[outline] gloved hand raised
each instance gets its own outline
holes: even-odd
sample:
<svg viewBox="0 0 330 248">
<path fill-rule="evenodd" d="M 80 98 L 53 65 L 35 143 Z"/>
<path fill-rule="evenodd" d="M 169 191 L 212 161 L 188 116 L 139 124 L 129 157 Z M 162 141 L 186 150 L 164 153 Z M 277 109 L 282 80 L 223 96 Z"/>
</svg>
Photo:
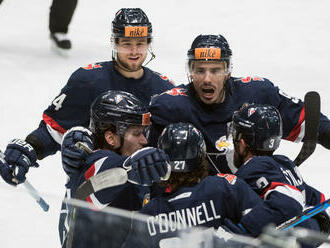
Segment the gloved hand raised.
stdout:
<svg viewBox="0 0 330 248">
<path fill-rule="evenodd" d="M 132 183 L 146 186 L 150 186 L 154 182 L 159 183 L 157 182 L 168 180 L 171 171 L 171 167 L 168 163 L 169 158 L 168 157 L 163 150 L 152 147 L 146 147 L 137 151 L 125 160 L 123 164 L 123 168 L 127 170 L 128 177 L 128 181 Z"/>
<path fill-rule="evenodd" d="M 89 129 L 79 126 L 69 129 L 64 135 L 62 141 L 61 153 L 62 159 L 62 165 L 65 172 L 70 176 L 71 176 L 80 172 L 85 163 L 85 160 L 88 155 L 88 153 L 84 150 L 75 146 L 78 141 L 83 143 L 92 150 L 94 149 L 93 140 L 93 134 Z"/>
<path fill-rule="evenodd" d="M 8 183 L 12 185 L 16 185 L 22 183 L 26 180 L 25 176 L 28 171 L 30 167 L 38 167 L 37 159 L 37 155 L 34 149 L 30 144 L 23 140 L 19 139 L 13 139 L 7 146 L 4 155 L 6 156 L 0 160 L 0 173 L 3 179 Z"/>
</svg>

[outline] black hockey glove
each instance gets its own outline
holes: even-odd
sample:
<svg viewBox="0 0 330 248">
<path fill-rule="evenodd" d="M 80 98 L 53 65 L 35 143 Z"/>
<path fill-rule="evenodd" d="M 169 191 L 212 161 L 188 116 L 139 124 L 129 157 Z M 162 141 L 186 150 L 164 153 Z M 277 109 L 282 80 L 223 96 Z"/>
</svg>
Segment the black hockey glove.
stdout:
<svg viewBox="0 0 330 248">
<path fill-rule="evenodd" d="M 86 151 L 77 147 L 76 144 L 79 141 L 83 143 L 87 146 L 92 150 L 94 149 L 92 132 L 88 129 L 83 127 L 77 126 L 79 127 L 74 127 L 70 129 L 65 133 L 63 137 L 61 150 L 62 158 L 62 164 L 63 168 L 67 175 L 71 176 L 75 174 L 79 173 L 85 164 L 85 159 L 87 158 L 88 154 Z"/>
<path fill-rule="evenodd" d="M 0 172 L 3 179 L 8 183 L 12 185 L 16 185 L 22 183 L 26 180 L 25 176 L 28 171 L 30 167 L 38 167 L 37 159 L 37 155 L 34 149 L 30 144 L 23 140 L 19 139 L 13 139 L 8 145 L 5 151 L 5 157 L 0 160 Z"/>
<path fill-rule="evenodd" d="M 128 181 L 134 184 L 149 186 L 153 183 L 159 183 L 157 182 L 168 180 L 169 176 L 170 176 L 171 168 L 168 162 L 169 159 L 167 155 L 163 150 L 152 147 L 146 147 L 137 151 L 125 160 L 123 164 L 123 168 L 127 170 L 128 177 Z"/>
</svg>

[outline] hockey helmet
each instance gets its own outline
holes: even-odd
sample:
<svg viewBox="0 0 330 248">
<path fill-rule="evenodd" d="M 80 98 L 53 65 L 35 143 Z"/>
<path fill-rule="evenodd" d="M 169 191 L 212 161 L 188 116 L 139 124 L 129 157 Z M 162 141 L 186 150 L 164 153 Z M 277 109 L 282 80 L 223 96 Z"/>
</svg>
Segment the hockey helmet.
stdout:
<svg viewBox="0 0 330 248">
<path fill-rule="evenodd" d="M 116 133 L 123 138 L 128 127 L 133 126 L 142 126 L 148 128 L 150 124 L 150 114 L 145 106 L 133 95 L 129 93 L 122 91 L 109 90 L 109 91 L 103 93 L 95 99 L 91 106 L 90 121 L 90 127 L 91 131 L 95 134 L 98 132 L 107 130 L 113 125 L 116 129 Z"/>
<path fill-rule="evenodd" d="M 227 72 L 231 72 L 231 60 L 232 52 L 226 39 L 221 35 L 198 35 L 194 40 L 190 48 L 187 53 L 188 58 L 188 62 L 189 68 L 192 61 L 222 61 L 226 62 Z"/>
<path fill-rule="evenodd" d="M 204 140 L 202 135 L 200 131 L 191 124 L 187 123 L 175 123 L 167 126 L 163 131 L 158 141 L 158 148 L 162 149 L 169 157 L 171 168 L 173 172 L 188 172 L 200 166 L 202 158 L 206 156 L 206 148 Z"/>
<path fill-rule="evenodd" d="M 245 104 L 240 110 L 235 112 L 233 116 L 232 121 L 228 127 L 227 135 L 232 135 L 234 142 L 242 138 L 246 141 L 247 146 L 255 150 L 262 151 L 272 151 L 276 150 L 279 146 L 282 136 L 282 121 L 281 116 L 278 110 L 274 107 L 269 105 L 253 104 Z"/>
<path fill-rule="evenodd" d="M 147 16 L 142 9 L 138 8 L 122 8 L 117 12 L 113 21 L 112 22 L 112 34 L 114 38 L 122 37 L 135 38 L 139 38 L 148 37 L 148 43 L 150 43 L 152 38 L 152 25 Z"/>
</svg>

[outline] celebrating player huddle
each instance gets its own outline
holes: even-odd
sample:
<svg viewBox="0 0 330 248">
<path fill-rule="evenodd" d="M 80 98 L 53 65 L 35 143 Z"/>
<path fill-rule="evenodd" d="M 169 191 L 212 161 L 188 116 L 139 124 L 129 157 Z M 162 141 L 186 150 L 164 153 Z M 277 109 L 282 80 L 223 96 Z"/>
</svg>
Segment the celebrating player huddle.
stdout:
<svg viewBox="0 0 330 248">
<path fill-rule="evenodd" d="M 63 168 L 69 177 L 66 198 L 74 198 L 81 185 L 95 176 L 115 168 L 122 168 L 127 174 L 127 180 L 123 184 L 95 191 L 84 199 L 99 210 L 109 206 L 142 213 L 148 215 L 147 221 L 142 223 L 133 221 L 122 226 L 123 230 L 116 238 L 117 247 L 159 247 L 160 243 L 177 236 L 178 231 L 197 226 L 210 227 L 221 231 L 257 237 L 265 226 L 271 223 L 278 225 L 300 214 L 307 208 L 323 202 L 326 198 L 322 193 L 305 183 L 295 164 L 285 156 L 272 154 L 279 146 L 281 139 L 297 142 L 303 140 L 305 132 L 305 107 L 303 102 L 284 93 L 268 79 L 257 77 L 232 77 L 232 51 L 226 39 L 221 35 L 198 35 L 187 52 L 188 84 L 175 88 L 167 78 L 143 66 L 150 52 L 150 61 L 155 57 L 150 46 L 152 39 L 152 26 L 146 14 L 141 9 L 125 8 L 118 11 L 112 23 L 112 60 L 83 67 L 73 73 L 65 86 L 44 112 L 39 127 L 28 135 L 24 141 L 16 139 L 7 146 L 4 159 L 0 160 L 0 174 L 7 183 L 14 185 L 24 182 L 29 168 L 38 166 L 37 159 L 42 159 L 61 150 Z M 96 247 L 94 236 L 98 231 L 81 224 L 97 213 L 93 211 L 79 211 L 63 203 L 59 228 L 62 247 Z M 301 227 L 329 234 L 330 220 L 326 211 L 321 213 L 301 223 Z M 330 121 L 325 115 L 320 114 L 317 142 L 330 150 Z M 85 149 L 77 146 L 78 141 L 82 143 Z M 173 224 L 163 226 L 164 222 Z"/>
</svg>

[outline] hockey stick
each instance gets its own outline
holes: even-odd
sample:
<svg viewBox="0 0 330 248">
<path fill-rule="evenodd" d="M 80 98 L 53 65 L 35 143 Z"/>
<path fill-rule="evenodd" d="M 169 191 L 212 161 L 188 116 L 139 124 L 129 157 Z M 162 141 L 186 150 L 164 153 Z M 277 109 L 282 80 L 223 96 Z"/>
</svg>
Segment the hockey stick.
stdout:
<svg viewBox="0 0 330 248">
<path fill-rule="evenodd" d="M 93 176 L 83 183 L 78 187 L 75 193 L 75 198 L 81 200 L 85 200 L 89 195 L 99 191 L 103 189 L 120 185 L 124 184 L 127 182 L 128 178 L 126 170 L 118 167 L 119 168 L 114 168 L 106 170 L 94 176 Z M 85 151 L 90 155 L 93 151 L 83 143 L 81 142 L 77 142 L 76 145 L 79 148 Z"/>
<path fill-rule="evenodd" d="M 323 211 L 330 207 L 330 199 L 329 199 L 325 201 L 312 208 L 301 214 L 283 223 L 276 227 L 276 229 L 283 230 L 287 230 L 310 218 Z"/>
<path fill-rule="evenodd" d="M 33 197 L 42 209 L 46 212 L 49 210 L 49 204 L 43 199 L 35 188 L 30 184 L 28 180 L 25 180 L 25 182 L 23 184 L 25 188 L 26 188 L 28 193 Z M 0 149 L 0 159 L 1 159 L 5 160 L 5 156 L 3 152 Z M 12 180 L 17 183 L 17 179 L 14 177 Z"/>
<path fill-rule="evenodd" d="M 307 92 L 304 98 L 305 112 L 305 134 L 303 140 L 303 144 L 301 149 L 298 155 L 294 161 L 294 163 L 298 166 L 304 162 L 314 151 L 316 147 L 317 142 L 319 125 L 320 115 L 320 96 L 316 91 Z"/>
<path fill-rule="evenodd" d="M 29 194 L 33 197 L 42 209 L 46 212 L 49 210 L 49 204 L 41 197 L 37 191 L 28 181 L 29 180 L 25 180 L 25 182 L 23 184 L 27 190 Z"/>
</svg>

